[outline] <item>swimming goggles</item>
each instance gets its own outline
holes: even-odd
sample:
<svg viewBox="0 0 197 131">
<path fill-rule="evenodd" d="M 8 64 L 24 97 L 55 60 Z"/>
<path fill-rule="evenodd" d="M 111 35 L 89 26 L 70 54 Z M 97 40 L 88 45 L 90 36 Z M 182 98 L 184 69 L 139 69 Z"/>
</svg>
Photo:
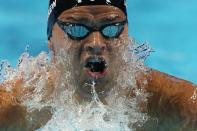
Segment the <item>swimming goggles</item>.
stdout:
<svg viewBox="0 0 197 131">
<path fill-rule="evenodd" d="M 102 35 L 103 37 L 108 38 L 118 38 L 120 34 L 121 34 L 124 29 L 124 24 L 125 26 L 126 21 L 119 22 L 102 25 L 101 27 L 91 27 L 83 24 L 75 23 L 61 22 L 63 21 L 58 20 L 57 23 L 60 27 L 71 39 L 76 40 L 81 40 L 85 38 L 90 34 L 93 32 L 99 31 Z"/>
</svg>

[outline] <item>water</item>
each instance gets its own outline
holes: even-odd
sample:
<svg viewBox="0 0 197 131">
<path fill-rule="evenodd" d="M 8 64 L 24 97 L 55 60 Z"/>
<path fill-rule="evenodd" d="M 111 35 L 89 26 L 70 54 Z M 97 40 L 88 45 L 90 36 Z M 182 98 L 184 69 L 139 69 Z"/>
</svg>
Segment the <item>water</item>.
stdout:
<svg viewBox="0 0 197 131">
<path fill-rule="evenodd" d="M 196 14 L 197 10 L 196 6 L 197 2 L 196 0 L 172 0 L 163 1 L 151 0 L 147 1 L 139 0 L 127 0 L 128 6 L 129 23 L 129 27 L 130 35 L 140 42 L 148 41 L 151 46 L 155 51 L 147 60 L 146 64 L 154 68 L 176 76 L 193 82 L 197 83 L 196 77 L 197 73 L 196 67 L 197 67 L 196 57 L 197 39 L 196 40 L 197 30 L 197 25 L 196 27 L 197 19 Z M 0 45 L 0 61 L 5 59 L 9 60 L 10 64 L 16 66 L 18 57 L 20 56 L 27 44 L 29 44 L 31 49 L 29 53 L 34 56 L 38 55 L 42 50 L 47 51 L 46 25 L 47 17 L 47 12 L 48 0 L 36 0 L 30 1 L 22 0 L 18 1 L 12 0 L 5 1 L 1 1 L 0 10 L 0 36 L 1 40 Z"/>
<path fill-rule="evenodd" d="M 23 78 L 23 91 L 26 92 L 20 99 L 23 105 L 27 107 L 28 113 L 39 111 L 49 108 L 51 115 L 45 124 L 39 129 L 36 131 L 84 131 L 88 130 L 99 131 L 107 131 L 111 130 L 116 131 L 131 131 L 142 126 L 148 120 L 148 115 L 143 111 L 147 107 L 139 107 L 140 103 L 146 103 L 148 94 L 143 89 L 138 89 L 135 81 L 135 77 L 139 71 L 146 71 L 149 69 L 144 66 L 144 60 L 150 53 L 152 51 L 150 47 L 145 44 L 138 45 L 132 40 L 123 37 L 120 41 L 115 41 L 114 45 L 118 46 L 118 51 L 113 54 L 114 58 L 121 68 L 120 70 L 112 66 L 117 66 L 117 63 L 111 64 L 112 72 L 118 72 L 117 76 L 109 85 L 111 89 L 105 98 L 105 101 L 99 97 L 97 86 L 97 81 L 93 80 L 89 83 L 85 83 L 81 86 L 91 86 L 91 97 L 86 101 L 80 101 L 76 95 L 77 87 L 76 83 L 78 82 L 73 77 L 74 70 L 72 65 L 73 55 L 73 51 L 69 48 L 60 50 L 56 57 L 58 61 L 55 63 L 51 64 L 50 55 L 45 52 L 40 53 L 37 57 L 31 57 L 27 51 L 22 54 L 18 61 L 18 64 L 15 68 L 10 66 L 7 61 L 1 64 L 1 75 L 0 80 L 5 82 L 6 80 L 13 81 L 17 79 Z M 29 120 L 30 126 L 36 124 L 36 119 L 30 115 L 26 118 Z M 126 97 L 132 90 L 134 97 Z M 12 86 L 8 87 L 7 91 L 12 91 Z M 42 113 L 43 117 L 49 117 Z"/>
<path fill-rule="evenodd" d="M 92 87 L 92 95 L 90 101 L 80 102 L 74 97 L 77 86 L 73 77 L 72 60 L 72 53 L 70 54 L 63 50 L 57 55 L 58 61 L 55 65 L 51 65 L 50 54 L 43 52 L 37 53 L 46 48 L 47 42 L 45 42 L 46 38 L 44 35 L 46 29 L 39 31 L 40 26 L 45 27 L 46 18 L 43 17 L 47 12 L 46 2 L 34 1 L 32 4 L 26 3 L 25 1 L 21 1 L 15 6 L 16 14 L 14 10 L 9 10 L 12 15 L 8 18 L 2 10 L 6 10 L 10 7 L 10 3 L 16 3 L 14 2 L 6 2 L 2 4 L 7 8 L 0 8 L 3 15 L 1 15 L 1 20 L 6 20 L 6 22 L 2 22 L 6 31 L 0 36 L 7 39 L 2 39 L 1 46 L 1 53 L 9 56 L 9 61 L 4 61 L 1 65 L 1 70 L 0 83 L 9 80 L 14 80 L 22 78 L 25 81 L 23 89 L 26 93 L 21 99 L 27 108 L 29 113 L 39 110 L 40 111 L 46 108 L 50 108 L 51 116 L 48 122 L 36 131 L 52 131 L 56 130 L 61 131 L 96 130 L 109 130 L 120 131 L 135 130 L 134 126 L 141 127 L 146 122 L 149 117 L 147 114 L 142 112 L 138 104 L 142 102 L 146 104 L 146 97 L 149 95 L 143 90 L 138 90 L 134 79 L 137 71 L 146 71 L 147 69 L 144 65 L 144 61 L 152 50 L 147 44 L 136 45 L 134 41 L 128 43 L 126 47 L 122 47 L 122 54 L 117 56 L 117 63 L 113 63 L 114 66 L 121 64 L 120 66 L 113 68 L 118 69 L 122 67 L 121 73 L 116 80 L 116 86 L 109 85 L 113 88 L 106 99 L 107 104 L 98 97 L 98 92 L 93 81 L 87 84 Z M 178 13 L 188 11 L 189 5 L 184 5 L 183 1 L 179 2 L 165 3 L 158 3 L 153 0 L 149 4 L 138 0 L 134 2 L 135 4 L 130 4 L 130 7 L 134 7 L 129 12 L 130 29 L 130 33 L 139 40 L 149 40 L 156 50 L 157 55 L 153 54 L 154 61 L 148 63 L 154 67 L 171 72 L 180 76 L 186 76 L 195 82 L 195 61 L 196 55 L 192 53 L 190 57 L 185 54 L 189 54 L 195 50 L 195 39 L 188 39 L 192 36 L 196 34 L 195 30 L 188 31 L 190 30 L 192 26 L 185 31 L 181 24 L 182 19 L 180 17 L 178 23 L 173 18 L 177 13 L 166 18 L 160 16 L 170 16 L 168 14 L 172 14 L 178 10 Z M 134 90 L 135 97 L 129 99 L 124 97 L 125 94 L 121 92 L 123 90 Z M 65 71 L 54 77 L 53 86 L 51 87 L 48 81 L 52 79 L 50 75 L 53 72 L 61 72 L 62 68 Z M 170 37 L 168 33 L 172 31 L 165 28 L 165 22 L 169 26 L 172 21 L 169 20 L 174 20 L 173 27 L 173 33 Z M 24 52 L 25 45 L 31 44 L 30 53 L 39 56 L 31 56 L 28 51 Z M 189 16 L 185 15 L 188 19 L 188 24 L 196 21 L 191 13 Z M 32 26 L 26 21 L 31 19 L 37 19 L 36 25 Z M 17 55 L 13 50 L 8 53 L 6 50 L 8 45 L 12 49 L 20 50 Z M 184 70 L 186 64 L 182 64 L 183 60 L 186 63 L 194 63 L 190 66 L 187 67 L 192 69 L 190 70 Z M 33 119 L 29 116 L 30 125 L 34 125 L 36 120 Z M 182 42 L 185 43 L 190 42 L 185 46 L 181 46 L 181 49 L 177 49 Z M 7 86 L 6 91 L 12 91 L 12 86 Z M 196 91 L 191 98 L 192 100 L 196 100 Z M 30 12 L 25 15 L 23 6 Z M 181 29 L 181 36 L 174 37 L 180 30 Z M 10 65 L 15 65 L 17 59 L 18 59 L 18 64 L 15 68 Z M 174 6 L 185 7 L 184 9 L 175 8 Z M 175 60 L 174 66 L 166 66 L 169 64 L 174 62 Z M 33 8 L 33 4 L 40 6 L 41 7 Z M 20 55 L 22 51 L 23 53 L 19 59 L 15 56 Z M 191 9 L 191 12 L 195 12 L 196 7 Z M 162 28 L 156 23 L 163 23 Z M 13 25 L 12 21 L 14 19 L 17 25 Z M 186 52 L 182 54 L 183 48 L 186 48 Z M 18 32 L 18 28 L 22 28 L 22 32 Z M 152 30 L 162 30 L 158 32 L 152 32 Z M 166 9 L 171 11 L 166 15 Z M 182 37 L 185 38 L 187 33 L 187 39 L 179 39 Z M 170 50 L 170 53 L 166 52 L 166 49 Z M 142 9 L 138 7 L 148 7 Z M 146 8 L 150 14 L 146 14 L 147 11 Z M 27 19 L 18 19 L 22 17 Z M 151 36 L 158 37 L 155 39 Z M 36 14 L 32 13 L 36 10 Z M 133 15 L 138 13 L 138 16 Z M 134 29 L 139 31 L 134 32 Z M 153 7 L 154 3 L 157 5 Z M 183 73 L 180 72 L 184 69 Z M 178 27 L 174 25 L 180 25 Z M 162 57 L 164 61 L 161 60 Z M 181 65 L 180 67 L 177 63 Z"/>
<path fill-rule="evenodd" d="M 119 109 L 115 110 L 105 105 L 100 101 L 95 89 L 95 85 L 96 84 L 92 83 L 92 94 L 93 96 L 91 102 L 84 105 L 80 105 L 73 107 L 74 111 L 70 109 L 70 110 L 64 108 L 60 109 L 59 108 L 56 112 L 53 117 L 44 128 L 39 129 L 38 131 L 47 131 L 45 130 L 51 131 L 56 130 L 63 131 L 68 130 L 66 131 L 77 130 L 75 131 L 82 130 L 91 130 L 98 131 L 100 130 L 107 131 L 111 130 L 116 131 L 130 131 L 129 127 L 127 126 L 128 120 L 127 116 L 124 116 L 123 111 Z"/>
</svg>

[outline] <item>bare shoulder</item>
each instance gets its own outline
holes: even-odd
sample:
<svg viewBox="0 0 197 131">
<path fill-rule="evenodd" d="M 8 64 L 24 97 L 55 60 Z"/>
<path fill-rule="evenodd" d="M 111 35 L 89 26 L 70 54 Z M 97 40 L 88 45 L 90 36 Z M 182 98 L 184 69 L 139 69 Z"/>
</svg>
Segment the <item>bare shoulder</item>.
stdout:
<svg viewBox="0 0 197 131">
<path fill-rule="evenodd" d="M 49 107 L 44 108 L 41 110 L 36 110 L 32 112 L 28 112 L 27 109 L 28 108 L 24 105 L 22 100 L 24 99 L 23 96 L 25 96 L 27 94 L 31 94 L 35 87 L 25 88 L 24 87 L 24 80 L 22 79 L 18 79 L 16 80 L 6 81 L 2 84 L 0 86 L 0 130 L 5 130 L 10 129 L 8 130 L 13 130 L 18 131 L 16 130 L 23 131 L 29 130 L 29 131 L 37 129 L 47 122 L 50 119 L 51 115 L 51 108 Z M 51 81 L 48 82 L 51 83 Z"/>
<path fill-rule="evenodd" d="M 155 70 L 152 69 L 145 73 L 141 73 L 137 79 L 137 82 L 139 86 L 143 84 L 141 82 L 144 80 L 146 80 L 146 82 L 144 85 L 147 91 L 154 92 L 159 92 L 165 94 L 166 97 L 169 97 L 174 95 L 178 95 L 178 94 L 183 96 L 184 97 L 188 97 L 188 99 L 193 98 L 192 95 L 195 98 L 195 94 L 197 93 L 197 85 L 194 84 L 188 81 L 178 78 L 175 77 L 171 75 Z M 197 100 L 197 99 L 192 99 L 190 100 Z"/>
<path fill-rule="evenodd" d="M 162 120 L 167 119 L 168 122 L 170 120 L 167 118 L 174 119 L 177 123 L 181 123 L 181 126 L 185 129 L 197 129 L 197 86 L 194 84 L 188 81 L 181 79 L 175 77 L 159 71 L 151 69 L 151 70 L 144 74 L 141 74 L 137 80 L 138 86 L 144 86 L 149 93 L 151 93 L 151 95 L 148 99 L 148 107 L 149 113 L 153 116 L 159 116 Z M 146 84 L 142 84 L 142 80 L 146 80 Z"/>
<path fill-rule="evenodd" d="M 7 81 L 0 85 L 0 108 L 1 106 L 0 110 L 1 109 L 4 107 L 11 105 L 15 105 L 19 103 L 20 103 L 18 98 L 20 97 L 22 92 L 21 91 L 22 79 L 18 79 L 18 80 L 11 81 Z"/>
<path fill-rule="evenodd" d="M 26 114 L 26 108 L 20 105 L 20 101 L 19 97 L 21 94 L 20 85 L 21 87 L 22 81 L 23 80 L 17 79 L 19 80 L 11 81 L 7 81 L 4 83 L 0 85 L 0 129 L 3 130 L 7 128 L 9 126 L 12 128 L 16 129 L 20 129 L 23 130 L 26 126 L 25 118 Z M 11 88 L 12 88 L 12 90 L 8 89 Z"/>
</svg>

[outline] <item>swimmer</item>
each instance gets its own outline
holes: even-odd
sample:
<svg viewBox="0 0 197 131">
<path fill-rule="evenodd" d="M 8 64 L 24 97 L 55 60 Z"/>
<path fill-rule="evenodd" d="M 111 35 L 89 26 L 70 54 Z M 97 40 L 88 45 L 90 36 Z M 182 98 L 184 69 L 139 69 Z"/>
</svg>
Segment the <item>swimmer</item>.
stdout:
<svg viewBox="0 0 197 131">
<path fill-rule="evenodd" d="M 120 95 L 129 98 L 135 97 L 134 88 L 127 87 L 123 88 L 112 88 L 117 86 L 117 77 L 123 80 L 121 84 L 132 85 L 125 82 L 129 82 L 128 78 L 123 79 L 124 75 L 122 76 L 122 72 L 127 72 L 127 68 L 124 68 L 126 63 L 121 56 L 123 53 L 123 49 L 127 47 L 126 43 L 129 41 L 128 30 L 128 24 L 126 8 L 126 4 L 124 0 L 69 0 L 69 2 L 65 0 L 50 0 L 48 16 L 48 28 L 47 32 L 48 36 L 48 45 L 52 53 L 50 65 L 55 65 L 44 73 L 46 73 L 45 95 L 42 101 L 47 101 L 55 89 L 53 88 L 59 88 L 62 86 L 54 86 L 59 79 L 65 80 L 65 87 L 59 90 L 59 94 L 63 89 L 67 90 L 66 83 L 67 85 L 66 76 L 62 73 L 69 69 L 73 83 L 73 87 L 76 87 L 73 97 L 81 104 L 85 101 L 89 101 L 92 96 L 91 84 L 94 82 L 95 89 L 101 102 L 106 105 L 110 104 L 107 100 L 108 96 L 109 96 L 118 90 Z M 136 127 L 136 130 L 153 131 L 167 130 L 178 131 L 195 131 L 197 128 L 197 86 L 187 81 L 183 80 L 153 69 L 148 69 L 144 71 L 140 70 L 135 72 L 136 75 L 129 76 L 134 82 L 136 87 L 148 93 L 147 100 L 146 102 L 141 101 L 142 112 L 146 112 L 150 118 L 142 127 Z M 51 107 L 46 107 L 40 110 L 36 110 L 32 112 L 28 112 L 27 107 L 23 104 L 22 104 L 26 94 L 34 94 L 34 87 L 27 89 L 23 88 L 26 82 L 20 73 L 19 76 L 14 80 L 6 80 L 0 87 L 0 130 L 3 131 L 29 131 L 38 129 L 47 123 L 52 118 Z M 157 123 L 154 122 L 151 118 L 157 118 Z M 37 78 L 43 74 L 36 74 Z M 61 62 L 59 59 L 60 57 L 64 58 Z M 174 127 L 168 129 L 169 125 Z M 7 90 L 11 86 L 11 91 Z M 66 58 L 67 54 L 70 58 Z M 34 124 L 30 122 L 34 120 Z M 134 124 L 132 128 L 136 126 Z"/>
</svg>

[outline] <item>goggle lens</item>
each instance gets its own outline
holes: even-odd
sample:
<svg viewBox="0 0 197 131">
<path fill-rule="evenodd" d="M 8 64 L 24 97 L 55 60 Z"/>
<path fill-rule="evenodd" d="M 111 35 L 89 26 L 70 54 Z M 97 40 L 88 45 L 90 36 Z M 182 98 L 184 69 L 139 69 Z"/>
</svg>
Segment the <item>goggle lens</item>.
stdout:
<svg viewBox="0 0 197 131">
<path fill-rule="evenodd" d="M 102 33 L 105 37 L 110 38 L 116 38 L 118 35 L 119 37 L 119 35 L 122 31 L 123 28 L 120 28 L 123 26 L 119 25 L 112 25 L 105 27 L 102 31 Z"/>
<path fill-rule="evenodd" d="M 87 34 L 88 36 L 89 30 L 87 28 L 81 25 L 73 24 L 71 24 L 67 26 L 64 26 L 64 32 L 68 34 L 72 39 L 77 39 L 84 38 Z"/>
<path fill-rule="evenodd" d="M 120 35 L 124 28 L 124 24 L 125 22 L 111 24 L 109 25 L 105 25 L 100 28 L 101 29 L 96 30 L 81 24 L 66 23 L 59 21 L 58 20 L 58 24 L 62 29 L 71 39 L 78 40 L 83 39 L 88 36 L 88 35 L 94 31 L 98 31 L 106 38 L 116 38 Z"/>
</svg>

